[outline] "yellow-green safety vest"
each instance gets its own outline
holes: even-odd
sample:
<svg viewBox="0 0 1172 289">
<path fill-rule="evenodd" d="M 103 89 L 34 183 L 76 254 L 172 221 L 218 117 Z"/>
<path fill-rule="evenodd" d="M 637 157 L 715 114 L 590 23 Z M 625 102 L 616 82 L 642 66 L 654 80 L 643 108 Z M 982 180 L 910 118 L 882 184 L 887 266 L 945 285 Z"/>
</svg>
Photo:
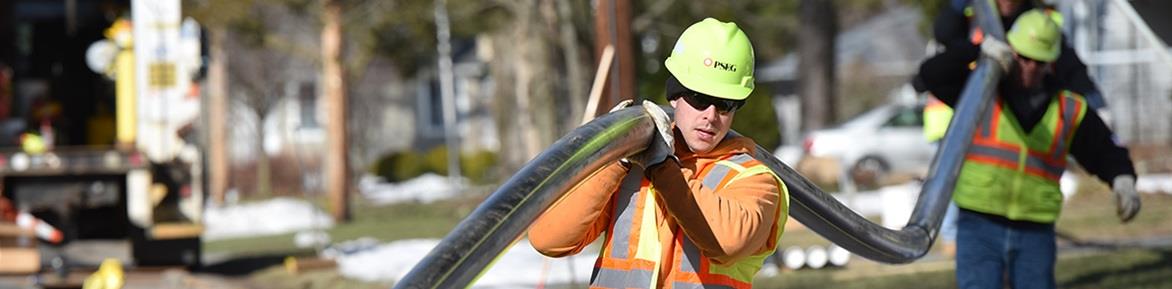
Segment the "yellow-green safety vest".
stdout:
<svg viewBox="0 0 1172 289">
<path fill-rule="evenodd" d="M 1053 223 L 1060 213 L 1063 199 L 1059 186 L 1059 179 L 1067 164 L 1066 157 L 1074 135 L 1087 110 L 1086 100 L 1080 95 L 1067 91 L 1062 91 L 1052 99 L 1040 123 L 1027 134 L 999 98 L 984 117 L 973 137 L 972 145 L 966 155 L 954 193 L 954 201 L 961 208 L 1005 217 L 1012 220 Z"/>
</svg>

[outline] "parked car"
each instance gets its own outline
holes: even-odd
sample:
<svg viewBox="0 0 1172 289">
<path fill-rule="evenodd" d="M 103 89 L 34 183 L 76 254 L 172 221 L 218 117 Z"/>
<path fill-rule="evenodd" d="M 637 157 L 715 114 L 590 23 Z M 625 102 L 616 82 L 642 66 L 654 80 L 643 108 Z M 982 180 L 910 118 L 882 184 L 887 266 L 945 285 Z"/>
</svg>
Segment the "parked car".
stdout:
<svg viewBox="0 0 1172 289">
<path fill-rule="evenodd" d="M 922 104 L 886 104 L 867 111 L 835 127 L 811 132 L 804 139 L 803 148 L 806 157 L 832 158 L 838 161 L 848 172 L 857 185 L 868 186 L 877 185 L 881 179 L 893 172 L 908 173 L 921 177 L 925 176 L 935 152 L 935 146 L 927 142 L 923 135 Z"/>
</svg>

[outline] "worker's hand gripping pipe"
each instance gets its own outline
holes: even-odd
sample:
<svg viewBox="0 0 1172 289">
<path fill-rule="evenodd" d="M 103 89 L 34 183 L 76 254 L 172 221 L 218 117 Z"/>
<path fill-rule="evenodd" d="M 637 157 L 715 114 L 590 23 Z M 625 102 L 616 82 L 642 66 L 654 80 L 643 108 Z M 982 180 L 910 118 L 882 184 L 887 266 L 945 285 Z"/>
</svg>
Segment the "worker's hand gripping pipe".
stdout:
<svg viewBox="0 0 1172 289">
<path fill-rule="evenodd" d="M 395 284 L 393 288 L 463 288 L 468 286 L 487 266 L 524 233 L 536 218 L 574 185 L 605 165 L 643 150 L 654 132 L 654 123 L 639 105 L 604 115 L 572 131 L 528 163 L 482 203 L 451 232 L 402 279 Z"/>
<path fill-rule="evenodd" d="M 522 236 L 530 224 L 572 186 L 607 164 L 643 150 L 654 129 L 651 119 L 638 106 L 607 114 L 576 129 L 524 166 L 468 216 L 404 277 L 393 288 L 466 288 L 508 247 Z M 869 259 L 889 263 L 908 263 L 924 255 L 932 243 L 950 199 L 955 180 L 979 119 L 987 111 L 998 81 L 1003 73 L 992 60 L 982 58 L 976 71 L 970 76 L 942 145 L 936 156 L 911 217 L 906 226 L 900 230 L 887 229 L 856 214 L 759 146 L 754 156 L 773 170 L 789 188 L 791 201 L 790 215 L 819 234 L 854 253 Z M 1003 30 L 990 0 L 973 2 L 978 21 L 991 37 L 1004 40 Z"/>
</svg>

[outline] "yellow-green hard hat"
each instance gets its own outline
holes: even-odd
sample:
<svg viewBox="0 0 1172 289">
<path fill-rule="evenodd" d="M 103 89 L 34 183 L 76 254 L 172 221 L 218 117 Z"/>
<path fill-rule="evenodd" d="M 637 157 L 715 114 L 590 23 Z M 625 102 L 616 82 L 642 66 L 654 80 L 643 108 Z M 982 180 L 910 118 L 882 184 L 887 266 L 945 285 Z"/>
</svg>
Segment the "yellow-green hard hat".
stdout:
<svg viewBox="0 0 1172 289">
<path fill-rule="evenodd" d="M 680 84 L 691 90 L 715 97 L 733 100 L 745 100 L 754 89 L 754 53 L 750 42 L 745 33 L 733 22 L 721 22 L 712 18 L 707 18 L 690 26 L 681 34 L 674 47 L 671 54 L 665 61 L 665 65 L 669 72 L 679 80 Z"/>
<path fill-rule="evenodd" d="M 1034 9 L 1026 12 L 1017 18 L 1007 36 L 1008 44 L 1019 54 L 1028 58 L 1045 62 L 1054 62 L 1059 56 L 1061 44 L 1061 34 L 1060 27 L 1048 16 L 1041 10 Z"/>
</svg>

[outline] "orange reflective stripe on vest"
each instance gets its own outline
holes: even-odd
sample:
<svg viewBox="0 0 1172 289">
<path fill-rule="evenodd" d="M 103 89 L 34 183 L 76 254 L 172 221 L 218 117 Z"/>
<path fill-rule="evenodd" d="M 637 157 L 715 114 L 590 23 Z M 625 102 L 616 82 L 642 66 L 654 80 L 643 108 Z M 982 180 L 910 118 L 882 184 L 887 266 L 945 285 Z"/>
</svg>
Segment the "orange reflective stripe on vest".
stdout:
<svg viewBox="0 0 1172 289">
<path fill-rule="evenodd" d="M 979 26 L 974 25 L 972 31 L 971 29 L 970 38 L 970 42 L 975 45 L 979 45 L 983 42 L 984 34 L 982 30 Z"/>
<path fill-rule="evenodd" d="M 967 155 L 966 159 L 971 161 L 985 163 L 1003 167 L 1009 169 L 1018 169 L 1019 158 L 1019 152 L 1015 149 L 1009 149 L 988 144 L 974 142 Z M 1031 174 L 1057 181 L 1064 170 L 1064 164 L 1060 165 L 1053 165 L 1046 161 L 1038 157 L 1032 155 L 1028 155 L 1025 161 L 1025 172 Z"/>
<path fill-rule="evenodd" d="M 691 240 L 681 235 L 677 235 L 677 242 L 683 245 L 676 248 L 675 254 L 684 256 L 675 261 L 675 269 L 667 281 L 673 289 L 678 288 L 752 288 L 752 283 L 738 280 L 729 276 L 709 273 L 709 267 L 712 265 L 711 260 L 701 255 L 699 249 L 695 246 Z"/>
<path fill-rule="evenodd" d="M 1005 117 L 1002 110 L 1002 103 L 999 99 L 995 101 L 993 108 L 988 111 L 973 138 L 972 146 L 966 156 L 966 160 L 993 165 L 1016 171 L 1022 164 L 1026 173 L 1045 178 L 1057 182 L 1065 168 L 1067 163 L 1066 159 L 1067 149 L 1079 120 L 1079 112 L 1084 108 L 1085 104 L 1066 92 L 1058 95 L 1058 102 L 1060 113 L 1060 118 L 1053 126 L 1051 132 L 1052 137 L 1045 151 L 1025 145 L 1024 140 L 1013 142 L 1000 139 L 1001 130 L 1005 129 L 1001 123 Z M 1021 153 L 1022 149 L 1027 150 L 1023 158 Z M 1022 139 L 1027 136 L 1017 136 Z"/>
<path fill-rule="evenodd" d="M 646 201 L 646 194 L 640 193 L 646 182 L 642 170 L 630 170 L 614 196 L 613 218 L 604 249 L 591 282 L 591 288 L 650 288 L 655 274 L 655 260 L 645 260 L 636 258 L 639 234 L 632 234 L 632 230 L 640 228 L 642 220 L 641 215 L 645 206 L 639 205 Z"/>
<path fill-rule="evenodd" d="M 698 247 L 689 239 L 680 234 L 676 236 L 675 242 L 680 245 L 675 248 L 674 254 L 683 257 L 675 259 L 672 271 L 665 282 L 671 284 L 670 288 L 751 288 L 751 280 L 737 280 L 730 276 L 709 273 L 712 261 L 702 255 Z M 714 165 L 709 167 L 702 182 L 704 186 L 714 191 L 722 188 L 738 175 L 736 170 L 732 167 L 724 165 Z M 744 168 L 762 165 L 759 161 L 746 154 L 738 154 L 724 160 Z"/>
<path fill-rule="evenodd" d="M 657 245 L 648 246 L 650 240 L 640 240 L 641 237 L 657 238 L 657 236 L 641 236 L 640 232 L 652 232 L 642 226 L 651 226 L 652 230 L 658 230 L 657 223 L 645 224 L 647 216 L 645 210 L 658 210 L 653 200 L 653 191 L 640 170 L 631 170 L 622 182 L 614 197 L 613 218 L 600 260 L 596 264 L 595 273 L 591 281 L 590 288 L 650 288 L 654 287 L 671 288 L 751 288 L 751 280 L 737 280 L 733 277 L 709 272 L 710 260 L 702 255 L 697 247 L 681 232 L 676 234 L 671 244 L 658 245 L 658 240 L 653 240 Z M 714 162 L 701 170 L 702 185 L 713 190 L 721 188 L 735 178 L 740 171 Z M 744 167 L 763 165 L 747 154 L 735 154 L 723 160 Z M 673 253 L 669 256 L 661 256 L 660 252 L 648 253 L 640 250 L 660 250 Z M 663 266 L 667 275 L 661 278 L 656 273 Z M 662 250 L 663 246 L 671 246 L 670 250 Z M 654 256 L 659 260 L 649 260 L 648 256 Z M 658 284 L 658 279 L 663 279 L 663 284 Z"/>
</svg>

